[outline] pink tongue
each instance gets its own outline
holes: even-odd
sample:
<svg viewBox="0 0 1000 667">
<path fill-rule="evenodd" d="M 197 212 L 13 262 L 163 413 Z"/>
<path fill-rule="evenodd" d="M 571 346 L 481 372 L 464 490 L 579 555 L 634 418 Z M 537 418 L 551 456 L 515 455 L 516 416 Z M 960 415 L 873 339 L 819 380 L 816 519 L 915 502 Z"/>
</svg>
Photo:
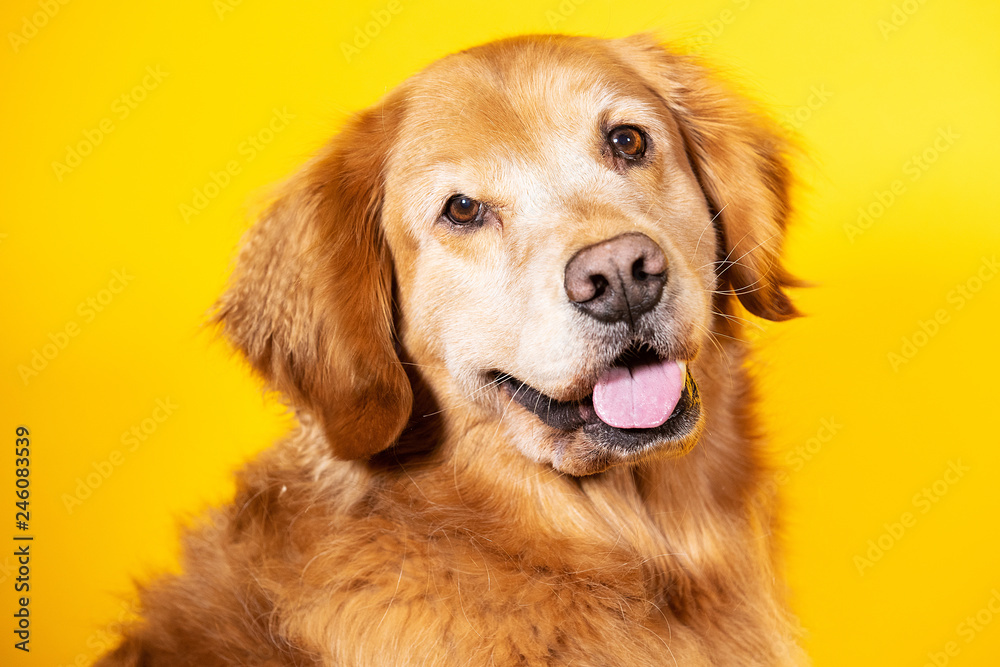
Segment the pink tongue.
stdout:
<svg viewBox="0 0 1000 667">
<path fill-rule="evenodd" d="M 594 388 L 593 397 L 595 411 L 600 419 L 611 426 L 618 428 L 653 428 L 661 425 L 670 417 L 680 398 L 685 380 L 679 364 L 675 361 L 663 361 L 634 367 L 613 367 L 601 376 Z"/>
</svg>

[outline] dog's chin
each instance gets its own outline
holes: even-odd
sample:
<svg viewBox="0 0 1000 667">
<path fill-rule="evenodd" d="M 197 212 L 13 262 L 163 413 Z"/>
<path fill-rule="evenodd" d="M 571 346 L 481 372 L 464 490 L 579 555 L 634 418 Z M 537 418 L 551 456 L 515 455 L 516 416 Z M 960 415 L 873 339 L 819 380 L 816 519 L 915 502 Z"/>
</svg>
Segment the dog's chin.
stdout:
<svg viewBox="0 0 1000 667">
<path fill-rule="evenodd" d="M 576 476 L 595 474 L 613 466 L 633 464 L 654 457 L 684 455 L 694 446 L 703 422 L 701 405 L 697 385 L 686 366 L 680 396 L 666 420 L 659 425 L 648 427 L 621 427 L 610 424 L 601 417 L 595 407 L 593 393 L 579 400 L 559 401 L 509 375 L 498 374 L 496 382 L 514 414 L 508 414 L 507 419 L 526 421 L 537 427 L 540 421 L 548 435 L 547 441 L 551 464 L 559 471 Z"/>
</svg>

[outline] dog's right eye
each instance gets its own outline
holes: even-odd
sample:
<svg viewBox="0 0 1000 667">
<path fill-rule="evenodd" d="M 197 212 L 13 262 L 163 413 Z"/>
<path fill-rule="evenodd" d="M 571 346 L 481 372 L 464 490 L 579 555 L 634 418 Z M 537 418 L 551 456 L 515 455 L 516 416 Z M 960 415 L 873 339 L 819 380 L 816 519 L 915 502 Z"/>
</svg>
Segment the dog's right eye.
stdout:
<svg viewBox="0 0 1000 667">
<path fill-rule="evenodd" d="M 456 195 L 448 200 L 444 213 L 445 217 L 451 222 L 456 225 L 462 226 L 471 225 L 481 222 L 484 207 L 482 203 L 464 195 Z"/>
<path fill-rule="evenodd" d="M 617 155 L 627 160 L 632 161 L 638 160 L 643 157 L 646 150 L 646 140 L 642 132 L 633 126 L 623 125 L 615 128 L 610 131 L 607 136 L 608 141 Z"/>
</svg>

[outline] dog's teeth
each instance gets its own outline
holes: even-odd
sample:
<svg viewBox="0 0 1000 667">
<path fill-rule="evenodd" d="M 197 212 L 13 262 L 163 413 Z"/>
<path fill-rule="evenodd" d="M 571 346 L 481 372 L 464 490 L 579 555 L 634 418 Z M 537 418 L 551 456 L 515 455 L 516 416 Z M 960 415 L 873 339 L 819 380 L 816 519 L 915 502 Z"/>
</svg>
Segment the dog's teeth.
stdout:
<svg viewBox="0 0 1000 667">
<path fill-rule="evenodd" d="M 686 377 L 687 371 L 687 363 L 686 361 L 677 362 L 680 369 L 682 379 Z"/>
</svg>

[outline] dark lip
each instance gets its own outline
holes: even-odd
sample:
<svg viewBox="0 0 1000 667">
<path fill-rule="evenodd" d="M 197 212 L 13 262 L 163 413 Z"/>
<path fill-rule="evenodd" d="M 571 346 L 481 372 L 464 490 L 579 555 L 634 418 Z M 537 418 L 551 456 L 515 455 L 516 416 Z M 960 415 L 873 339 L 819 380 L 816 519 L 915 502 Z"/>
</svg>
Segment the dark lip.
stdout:
<svg viewBox="0 0 1000 667">
<path fill-rule="evenodd" d="M 688 368 L 680 400 L 669 418 L 660 426 L 647 429 L 626 429 L 613 427 L 601 421 L 594 410 L 592 395 L 576 401 L 559 401 L 508 374 L 494 373 L 498 386 L 516 402 L 534 415 L 549 427 L 566 432 L 580 429 L 585 436 L 599 444 L 610 448 L 631 452 L 643 449 L 657 442 L 682 439 L 694 431 L 698 423 L 701 407 L 697 385 L 692 377 Z"/>
</svg>

